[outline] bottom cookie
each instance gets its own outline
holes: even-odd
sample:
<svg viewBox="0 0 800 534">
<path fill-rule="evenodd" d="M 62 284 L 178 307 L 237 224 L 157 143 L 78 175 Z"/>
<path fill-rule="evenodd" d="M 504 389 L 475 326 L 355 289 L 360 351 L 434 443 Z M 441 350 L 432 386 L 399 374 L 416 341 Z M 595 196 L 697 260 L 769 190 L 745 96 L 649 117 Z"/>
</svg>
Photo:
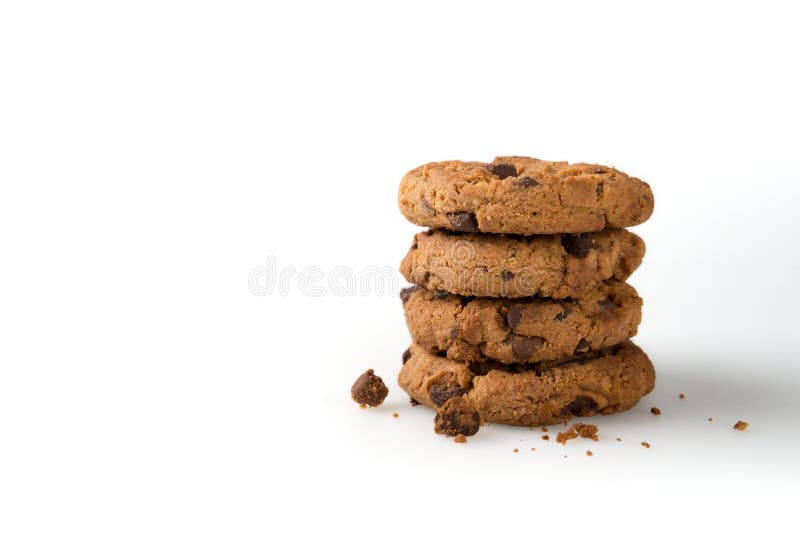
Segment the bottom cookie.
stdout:
<svg viewBox="0 0 800 534">
<path fill-rule="evenodd" d="M 412 345 L 398 378 L 398 383 L 415 401 L 434 408 L 440 407 L 449 399 L 456 396 L 464 396 L 480 414 L 481 421 L 526 426 L 546 425 L 564 422 L 575 416 L 606 415 L 628 410 L 653 389 L 655 380 L 655 371 L 646 354 L 630 340 L 610 348 L 574 356 L 569 361 L 543 362 L 510 366 L 483 362 L 468 364 L 453 361 L 429 351 L 418 345 Z"/>
</svg>

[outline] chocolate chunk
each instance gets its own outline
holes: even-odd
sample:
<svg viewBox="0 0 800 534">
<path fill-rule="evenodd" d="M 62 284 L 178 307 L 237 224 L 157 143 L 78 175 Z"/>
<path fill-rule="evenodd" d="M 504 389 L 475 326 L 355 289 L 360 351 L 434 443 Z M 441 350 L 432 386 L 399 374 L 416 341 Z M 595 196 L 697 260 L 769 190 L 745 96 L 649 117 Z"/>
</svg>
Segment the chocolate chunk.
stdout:
<svg viewBox="0 0 800 534">
<path fill-rule="evenodd" d="M 578 343 L 575 349 L 574 350 L 574 354 L 583 353 L 590 351 L 591 347 L 588 342 L 584 339 L 582 338 Z"/>
<path fill-rule="evenodd" d="M 458 335 L 458 328 L 454 326 L 450 328 L 449 336 L 451 340 L 455 339 Z"/>
<path fill-rule="evenodd" d="M 404 351 L 402 355 L 402 363 L 403 365 L 409 360 L 411 356 L 411 352 L 410 348 Z"/>
<path fill-rule="evenodd" d="M 464 232 L 478 232 L 478 224 L 474 214 L 470 212 L 455 212 L 447 215 L 448 219 L 454 230 Z"/>
<path fill-rule="evenodd" d="M 441 300 L 445 298 L 451 294 L 447 292 L 439 290 L 434 290 L 432 300 Z"/>
<path fill-rule="evenodd" d="M 478 411 L 474 409 L 470 403 L 462 397 L 455 397 L 446 401 L 437 412 L 434 421 L 434 429 L 436 433 L 451 436 L 471 436 L 478 432 L 480 425 L 480 416 Z"/>
<path fill-rule="evenodd" d="M 521 336 L 513 334 L 510 334 L 506 341 L 511 343 L 512 347 L 512 351 L 515 357 L 519 361 L 526 361 L 532 357 L 544 344 L 544 339 L 536 336 Z"/>
<path fill-rule="evenodd" d="M 596 187 L 596 192 L 598 196 L 602 194 L 604 188 L 604 184 L 601 182 L 599 182 Z"/>
<path fill-rule="evenodd" d="M 414 407 L 420 404 L 419 402 L 412 398 L 410 398 L 410 404 L 413 408 Z"/>
<path fill-rule="evenodd" d="M 554 318 L 557 321 L 562 321 L 568 317 L 571 313 L 570 309 L 565 305 L 566 304 L 561 303 L 562 311 L 557 314 Z"/>
<path fill-rule="evenodd" d="M 561 416 L 576 416 L 581 417 L 591 415 L 598 405 L 592 398 L 585 396 L 579 396 L 561 410 Z"/>
<path fill-rule="evenodd" d="M 529 187 L 538 186 L 541 184 L 536 180 L 529 177 L 522 177 L 513 181 L 513 185 L 525 188 Z"/>
<path fill-rule="evenodd" d="M 420 286 L 415 285 L 401 289 L 400 294 L 400 298 L 403 305 L 407 303 L 413 293 L 419 290 Z"/>
<path fill-rule="evenodd" d="M 449 380 L 444 380 L 441 382 L 430 385 L 428 392 L 431 401 L 437 406 L 441 406 L 448 400 L 454 397 L 459 397 L 468 391 L 456 383 Z"/>
<path fill-rule="evenodd" d="M 585 258 L 591 250 L 600 248 L 589 235 L 581 234 L 564 234 L 561 238 L 561 243 L 565 251 L 569 254 L 577 258 Z"/>
<path fill-rule="evenodd" d="M 351 388 L 351 395 L 353 400 L 363 406 L 377 407 L 381 405 L 388 394 L 388 390 L 383 381 L 379 376 L 375 375 L 373 369 L 369 369 L 357 379 Z"/>
<path fill-rule="evenodd" d="M 476 362 L 470 362 L 468 365 L 468 369 L 470 373 L 476 376 L 483 376 L 487 374 L 490 370 L 498 368 L 499 364 L 486 361 L 480 361 Z"/>
<path fill-rule="evenodd" d="M 514 278 L 515 274 L 509 271 L 502 271 L 501 275 L 501 279 L 504 281 L 508 281 Z"/>
<path fill-rule="evenodd" d="M 499 164 L 490 164 L 486 167 L 489 172 L 494 175 L 502 179 L 510 177 L 517 177 L 517 171 L 514 165 L 506 163 L 501 163 Z"/>
<path fill-rule="evenodd" d="M 515 304 L 509 306 L 507 317 L 507 321 L 509 328 L 514 329 L 518 326 L 521 320 L 522 314 L 524 310 L 524 305 Z"/>
</svg>

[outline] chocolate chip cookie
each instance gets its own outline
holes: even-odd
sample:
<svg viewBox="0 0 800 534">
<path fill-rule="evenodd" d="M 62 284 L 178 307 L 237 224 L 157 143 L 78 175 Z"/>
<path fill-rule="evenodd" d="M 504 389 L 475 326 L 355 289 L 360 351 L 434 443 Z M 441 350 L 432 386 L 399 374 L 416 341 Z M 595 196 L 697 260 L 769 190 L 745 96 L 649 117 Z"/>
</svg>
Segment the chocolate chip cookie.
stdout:
<svg viewBox="0 0 800 534">
<path fill-rule="evenodd" d="M 654 207 L 654 197 L 648 184 L 611 167 L 581 163 L 553 162 L 525 157 L 498 157 L 491 163 L 452 161 L 429 163 L 407 173 L 401 181 L 398 201 L 401 212 L 412 224 L 468 232 L 524 234 L 544 234 L 597 232 L 605 228 L 622 228 L 639 224 L 649 219 Z"/>
<path fill-rule="evenodd" d="M 597 233 L 525 236 L 456 233 L 445 230 L 433 230 L 417 234 L 411 248 L 401 264 L 400 271 L 408 281 L 431 290 L 448 292 L 468 296 L 520 298 L 534 295 L 560 299 L 578 297 L 604 280 L 624 281 L 641 263 L 645 250 L 644 242 L 637 235 L 622 229 L 607 229 Z"/>
<path fill-rule="evenodd" d="M 448 293 L 435 292 L 416 286 L 401 291 L 407 326 L 414 341 L 429 351 L 446 353 L 447 358 L 458 361 L 477 362 L 489 359 L 508 364 L 527 363 L 556 359 L 613 346 L 635 335 L 641 318 L 642 301 L 632 286 L 622 282 L 610 281 L 601 283 L 576 299 L 555 300 L 546 298 L 509 299 L 465 297 Z"/>
<path fill-rule="evenodd" d="M 411 346 L 410 355 L 403 367 L 398 378 L 399 385 L 415 400 L 430 407 L 439 408 L 452 397 L 463 396 L 479 413 L 480 421 L 527 426 L 549 425 L 566 421 L 572 417 L 622 412 L 633 407 L 645 395 L 652 391 L 656 373 L 646 354 L 632 342 L 626 341 L 614 347 L 571 357 L 570 361 L 553 363 L 545 362 L 507 366 L 485 362 L 468 364 L 454 361 L 433 353 L 416 344 Z"/>
</svg>

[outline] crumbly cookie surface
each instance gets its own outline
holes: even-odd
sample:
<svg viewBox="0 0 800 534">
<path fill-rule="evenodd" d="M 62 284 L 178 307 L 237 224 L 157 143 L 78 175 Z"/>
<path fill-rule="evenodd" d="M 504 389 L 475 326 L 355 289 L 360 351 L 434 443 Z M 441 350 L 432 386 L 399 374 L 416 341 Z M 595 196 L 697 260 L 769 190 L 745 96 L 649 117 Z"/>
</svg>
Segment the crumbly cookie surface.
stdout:
<svg viewBox="0 0 800 534">
<path fill-rule="evenodd" d="M 473 362 L 491 359 L 507 364 L 528 363 L 556 359 L 613 346 L 635 335 L 641 318 L 642 300 L 631 286 L 622 282 L 610 281 L 602 283 L 575 299 L 557 300 L 545 298 L 508 299 L 464 297 L 448 293 L 433 292 L 417 286 L 404 289 L 402 293 L 406 322 L 414 342 L 433 352 L 444 352 L 450 360 Z"/>
<path fill-rule="evenodd" d="M 597 233 L 526 236 L 456 233 L 444 230 L 432 230 L 417 234 L 408 253 L 401 263 L 400 271 L 409 282 L 436 291 L 443 291 L 468 296 L 520 298 L 534 295 L 560 299 L 577 297 L 606 280 L 624 281 L 641 264 L 645 251 L 644 242 L 636 235 L 623 229 L 608 229 Z"/>
<path fill-rule="evenodd" d="M 622 228 L 639 224 L 649 219 L 654 207 L 654 196 L 648 184 L 611 167 L 581 163 L 553 162 L 525 157 L 498 157 L 491 163 L 448 161 L 429 163 L 408 172 L 401 181 L 398 199 L 400 210 L 407 219 L 417 225 L 468 232 L 521 234 L 525 235 L 594 232 L 607 228 Z"/>
<path fill-rule="evenodd" d="M 632 342 L 626 341 L 614 347 L 585 354 L 575 361 L 560 363 L 543 362 L 513 366 L 505 366 L 485 362 L 468 364 L 454 361 L 433 353 L 416 344 L 411 346 L 410 355 L 399 374 L 398 383 L 416 402 L 438 409 L 452 397 L 462 396 L 479 412 L 481 423 L 488 422 L 527 426 L 549 425 L 564 422 L 575 416 L 604 415 L 625 411 L 635 406 L 642 397 L 652 391 L 656 373 L 646 354 Z"/>
</svg>

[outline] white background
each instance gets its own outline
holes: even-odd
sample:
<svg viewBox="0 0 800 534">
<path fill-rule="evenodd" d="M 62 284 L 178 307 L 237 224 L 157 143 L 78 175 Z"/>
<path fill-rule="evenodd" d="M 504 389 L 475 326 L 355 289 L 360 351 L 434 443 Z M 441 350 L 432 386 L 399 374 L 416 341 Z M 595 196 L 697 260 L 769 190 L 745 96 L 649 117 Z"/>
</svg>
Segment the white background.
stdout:
<svg viewBox="0 0 800 534">
<path fill-rule="evenodd" d="M 308 527 L 376 532 L 695 529 L 704 526 L 747 531 L 790 524 L 800 479 L 798 361 L 800 123 L 797 14 L 788 3 L 560 3 L 558 8 L 521 3 L 345 2 L 27 2 L 3 2 L 0 18 L 0 532 L 283 532 Z M 411 407 L 394 380 L 409 339 L 395 294 L 308 297 L 293 278 L 287 295 L 256 296 L 248 289 L 248 275 L 272 254 L 279 269 L 397 267 L 416 230 L 396 209 L 396 190 L 403 172 L 429 160 L 482 159 L 511 154 L 611 164 L 650 183 L 657 199 L 653 219 L 636 229 L 649 246 L 645 262 L 631 280 L 646 301 L 638 342 L 651 356 L 658 372 L 657 389 L 629 414 L 599 418 L 601 442 L 544 443 L 538 430 L 489 425 L 463 446 L 433 434 L 431 410 Z M 351 382 L 371 366 L 392 389 L 385 406 L 363 412 L 348 398 Z M 752 423 L 744 434 L 730 428 L 739 418 Z"/>
</svg>

